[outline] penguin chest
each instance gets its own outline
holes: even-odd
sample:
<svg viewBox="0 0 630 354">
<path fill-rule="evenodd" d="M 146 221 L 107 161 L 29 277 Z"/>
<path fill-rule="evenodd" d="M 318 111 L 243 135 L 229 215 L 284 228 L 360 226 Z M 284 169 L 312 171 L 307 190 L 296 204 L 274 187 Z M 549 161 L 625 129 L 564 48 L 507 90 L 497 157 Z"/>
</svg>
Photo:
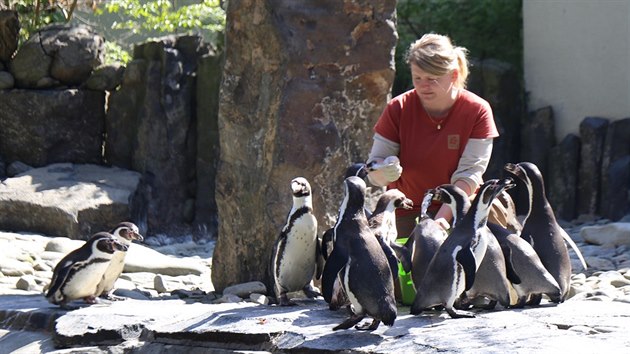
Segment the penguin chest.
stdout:
<svg viewBox="0 0 630 354">
<path fill-rule="evenodd" d="M 93 295 L 95 295 L 97 286 L 102 279 L 104 273 L 109 265 L 109 260 L 105 261 L 91 262 L 85 266 L 78 269 L 69 275 L 65 283 L 60 290 L 69 300 L 77 299 Z"/>
<path fill-rule="evenodd" d="M 487 237 L 495 237 L 487 233 L 477 229 L 474 241 L 471 245 L 472 252 L 473 252 L 476 263 L 476 268 L 478 269 L 486 253 L 489 241 Z"/>
<path fill-rule="evenodd" d="M 383 221 L 380 226 L 379 230 L 376 230 L 376 233 L 381 234 L 383 238 L 386 243 L 390 244 L 396 241 L 398 236 L 397 229 L 395 223 L 395 215 L 392 211 L 392 213 L 385 213 L 384 218 L 383 216 Z"/>
<path fill-rule="evenodd" d="M 316 259 L 316 245 L 317 229 L 316 222 L 314 217 L 302 217 L 295 222 L 292 228 L 288 231 L 282 252 L 279 256 L 279 262 L 276 274 L 279 282 L 283 288 L 293 291 L 302 289 L 312 279 L 315 269 Z"/>
<path fill-rule="evenodd" d="M 104 291 L 108 291 L 112 289 L 116 281 L 120 275 L 123 271 L 124 267 L 124 263 L 126 252 L 115 252 L 108 266 L 103 275 L 102 280 L 99 285 L 99 293 L 102 293 Z"/>
</svg>

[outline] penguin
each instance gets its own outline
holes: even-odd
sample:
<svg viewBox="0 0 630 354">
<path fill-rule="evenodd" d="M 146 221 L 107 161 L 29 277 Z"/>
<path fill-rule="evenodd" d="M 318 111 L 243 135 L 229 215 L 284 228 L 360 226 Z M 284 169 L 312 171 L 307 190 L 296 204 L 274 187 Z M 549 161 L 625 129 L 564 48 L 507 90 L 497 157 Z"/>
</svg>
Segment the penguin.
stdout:
<svg viewBox="0 0 630 354">
<path fill-rule="evenodd" d="M 272 287 L 276 299 L 280 306 L 294 305 L 295 303 L 289 300 L 286 293 L 303 290 L 307 297 L 314 298 L 322 294 L 315 288 L 312 281 L 316 270 L 317 246 L 317 221 L 313 213 L 311 186 L 305 177 L 297 177 L 292 180 L 290 184 L 293 202 L 285 224 L 274 244 L 269 268 L 272 281 Z"/>
<path fill-rule="evenodd" d="M 521 162 L 516 164 L 508 163 L 503 168 L 524 183 L 529 201 L 529 207 L 526 212 L 520 236 L 531 244 L 545 267 L 557 282 L 560 287 L 561 295 L 555 302 L 559 303 L 565 301 L 570 288 L 570 279 L 572 272 L 567 243 L 572 247 L 586 270 L 587 266 L 581 253 L 566 231 L 560 227 L 555 217 L 554 212 L 547 198 L 545 193 L 543 176 L 537 166 L 530 162 Z M 530 299 L 529 304 L 534 305 L 540 303 L 541 297 L 537 294 Z"/>
<path fill-rule="evenodd" d="M 390 189 L 383 193 L 379 198 L 373 213 L 368 219 L 369 225 L 386 255 L 394 278 L 398 277 L 398 261 L 400 260 L 406 272 L 411 271 L 411 257 L 406 254 L 406 249 L 403 245 L 399 245 L 396 241 L 398 234 L 396 226 L 396 222 L 395 209 L 400 208 L 409 210 L 413 208 L 413 201 L 406 197 L 404 193 L 397 189 Z"/>
<path fill-rule="evenodd" d="M 325 262 L 329 256 L 332 251 L 334 245 L 333 238 L 333 228 L 330 228 L 325 231 L 320 240 L 321 246 L 321 254 Z M 346 169 L 344 179 L 351 176 L 356 176 L 364 180 L 367 176 L 368 172 L 367 165 L 364 163 L 354 163 Z M 366 207 L 365 209 L 366 217 L 370 219 L 372 212 Z"/>
<path fill-rule="evenodd" d="M 410 255 L 412 268 L 411 273 L 412 281 L 416 289 L 419 286 L 431 260 L 437 251 L 439 247 L 448 236 L 447 232 L 433 219 L 426 213 L 430 205 L 436 192 L 436 189 L 430 189 L 425 192 L 421 206 L 420 214 L 416 224 L 407 242 L 404 246 L 407 250 L 406 257 Z"/>
<path fill-rule="evenodd" d="M 461 298 L 455 303 L 455 307 L 459 309 L 466 309 L 476 299 L 484 300 L 488 299 L 489 303 L 482 307 L 488 310 L 494 309 L 498 301 L 505 308 L 509 307 L 510 303 L 510 283 L 508 280 L 509 275 L 513 280 L 513 282 L 519 282 L 518 278 L 514 276 L 511 265 L 506 263 L 502 248 L 488 227 L 484 226 L 478 230 L 481 238 L 485 238 L 486 245 L 486 251 L 484 256 L 475 275 L 475 281 L 471 289 L 462 294 Z M 438 199 L 448 205 L 452 211 L 453 217 L 453 224 L 457 224 L 458 220 L 462 218 L 468 211 L 470 207 L 470 200 L 467 194 L 460 188 L 454 185 L 444 185 L 438 188 L 442 192 L 435 195 Z M 512 183 L 507 185 L 497 196 L 515 185 Z M 494 208 L 494 199 L 492 204 L 490 210 Z M 444 198 L 440 197 L 444 194 Z"/>
<path fill-rule="evenodd" d="M 115 282 L 123 271 L 125 258 L 127 252 L 119 252 L 114 253 L 107 269 L 104 274 L 102 279 L 98 285 L 96 294 L 101 297 L 111 300 L 121 300 L 123 299 L 112 294 Z M 132 241 L 136 240 L 142 242 L 144 238 L 140 233 L 138 228 L 134 223 L 128 222 L 121 222 L 112 230 L 110 232 L 118 241 L 128 247 L 130 247 Z"/>
<path fill-rule="evenodd" d="M 113 256 L 117 251 L 126 252 L 128 247 L 117 240 L 112 234 L 105 232 L 100 232 L 95 234 L 81 247 L 72 251 L 60 260 L 54 269 L 50 285 L 45 296 L 48 301 L 65 309 L 71 309 L 67 304 L 74 300 L 83 298 L 86 303 L 93 304 L 97 302 L 97 287 L 109 265 Z"/>
<path fill-rule="evenodd" d="M 519 281 L 511 284 L 516 293 L 516 299 L 510 303 L 510 308 L 521 308 L 525 306 L 527 299 L 531 296 L 538 296 L 545 293 L 554 302 L 558 302 L 560 295 L 560 288 L 557 282 L 551 274 L 545 268 L 540 259 L 531 245 L 516 233 L 501 226 L 489 222 L 488 226 L 499 243 L 503 251 L 507 263 L 510 264 Z"/>
<path fill-rule="evenodd" d="M 394 284 L 391 270 L 383 250 L 369 226 L 364 209 L 366 184 L 364 180 L 354 175 L 344 180 L 345 194 L 334 229 L 335 246 L 326 265 L 328 271 L 338 278 L 350 302 L 352 315 L 342 323 L 334 327 L 332 330 L 347 329 L 357 324 L 366 316 L 374 318 L 371 324 L 364 326 L 354 326 L 360 330 L 376 330 L 382 321 L 386 326 L 392 326 L 397 316 L 397 311 L 394 290 Z M 346 251 L 346 255 L 342 262 L 331 263 L 332 255 L 341 248 Z"/>
<path fill-rule="evenodd" d="M 442 305 L 452 318 L 469 317 L 474 317 L 473 314 L 463 311 L 459 312 L 454 309 L 454 304 L 456 300 L 463 292 L 471 289 L 474 283 L 476 272 L 486 252 L 487 238 L 481 237 L 479 230 L 486 225 L 489 209 L 495 196 L 513 182 L 507 179 L 501 181 L 494 179 L 484 183 L 475 197 L 469 211 L 454 227 L 449 235 L 441 245 L 429 264 L 428 268 L 416 292 L 416 296 L 410 309 L 410 313 L 415 315 L 419 314 L 426 308 Z"/>
</svg>

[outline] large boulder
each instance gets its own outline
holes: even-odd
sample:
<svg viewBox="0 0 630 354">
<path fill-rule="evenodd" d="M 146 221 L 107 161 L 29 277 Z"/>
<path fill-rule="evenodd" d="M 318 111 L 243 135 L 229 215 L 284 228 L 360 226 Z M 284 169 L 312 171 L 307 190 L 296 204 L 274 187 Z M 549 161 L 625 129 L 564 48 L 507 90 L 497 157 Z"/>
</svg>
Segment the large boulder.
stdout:
<svg viewBox="0 0 630 354">
<path fill-rule="evenodd" d="M 8 163 L 18 160 L 35 167 L 40 167 L 60 162 L 101 164 L 104 129 L 105 105 L 105 92 L 75 89 L 59 90 L 30 90 L 16 89 L 2 92 L 0 103 L 0 153 Z"/>
<path fill-rule="evenodd" d="M 62 163 L 33 169 L 14 177 L 5 179 L 0 185 L 0 230 L 25 231 L 55 236 L 64 236 L 74 239 L 85 239 L 96 232 L 110 230 L 121 221 L 128 220 L 134 221 L 142 227 L 144 223 L 136 218 L 137 211 L 141 206 L 134 204 L 134 197 L 140 183 L 140 173 L 114 167 L 107 167 L 88 164 L 76 164 Z"/>
<path fill-rule="evenodd" d="M 20 47 L 10 63 L 11 71 L 16 80 L 16 85 L 21 88 L 41 88 L 54 86 L 59 84 L 72 85 L 78 85 L 84 82 L 90 75 L 94 69 L 103 63 L 105 44 L 104 39 L 93 31 L 90 27 L 83 25 L 74 26 L 54 24 L 45 27 L 36 32 Z"/>
<path fill-rule="evenodd" d="M 301 175 L 309 180 L 313 191 L 314 211 L 322 230 L 330 226 L 336 218 L 343 195 L 342 181 L 346 168 L 354 162 L 366 161 L 372 141 L 373 126 L 386 104 L 394 77 L 394 52 L 397 39 L 395 28 L 395 1 L 372 1 L 359 2 L 323 1 L 314 6 L 295 6 L 287 2 L 232 1 L 228 2 L 226 36 L 227 48 L 220 94 L 219 122 L 220 140 L 220 159 L 216 182 L 216 196 L 219 215 L 219 234 L 213 260 L 212 282 L 217 290 L 241 282 L 265 279 L 265 271 L 272 247 L 291 207 L 290 180 Z"/>
<path fill-rule="evenodd" d="M 107 163 L 140 172 L 146 184 L 141 196 L 146 200 L 147 219 L 152 233 L 180 233 L 179 226 L 189 224 L 194 220 L 195 214 L 194 208 L 197 185 L 201 183 L 209 183 L 210 179 L 197 181 L 196 163 L 197 157 L 197 121 L 212 120 L 212 116 L 196 117 L 196 100 L 197 66 L 201 59 L 210 52 L 209 46 L 198 36 L 167 36 L 135 46 L 133 58 L 124 71 L 122 83 L 119 89 L 110 95 L 106 120 L 105 158 Z M 199 98 L 208 101 L 216 92 L 206 92 L 207 97 Z M 212 150 L 213 143 L 201 148 Z M 203 111 L 210 115 L 212 111 Z"/>
</svg>

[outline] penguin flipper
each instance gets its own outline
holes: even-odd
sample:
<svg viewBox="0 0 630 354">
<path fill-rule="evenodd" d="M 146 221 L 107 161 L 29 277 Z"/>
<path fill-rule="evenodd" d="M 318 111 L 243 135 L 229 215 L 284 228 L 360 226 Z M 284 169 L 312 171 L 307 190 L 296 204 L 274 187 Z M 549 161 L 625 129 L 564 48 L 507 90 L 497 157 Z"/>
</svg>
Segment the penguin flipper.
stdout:
<svg viewBox="0 0 630 354">
<path fill-rule="evenodd" d="M 587 271 L 587 265 L 585 260 L 581 252 L 578 247 L 568 234 L 561 228 L 560 227 L 560 232 L 565 242 L 569 244 L 569 245 L 573 250 L 579 259 L 585 271 L 586 269 Z"/>
<path fill-rule="evenodd" d="M 315 242 L 316 242 L 316 279 L 320 279 L 322 275 L 325 264 L 325 261 L 324 254 L 322 251 L 322 246 L 321 242 L 322 240 L 318 237 Z"/>
<path fill-rule="evenodd" d="M 379 241 L 384 252 L 390 267 L 392 274 L 393 279 L 398 277 L 398 258 L 391 246 L 388 244 L 383 240 L 379 238 Z"/>
<path fill-rule="evenodd" d="M 506 245 L 500 245 L 504 255 L 506 268 L 506 275 L 508 280 L 513 284 L 521 284 L 521 280 L 516 271 L 515 270 L 512 257 L 512 251 L 510 247 Z"/>
<path fill-rule="evenodd" d="M 474 282 L 476 270 L 476 263 L 473 252 L 470 247 L 466 246 L 457 252 L 456 259 L 458 263 L 462 266 L 465 274 L 465 289 L 466 291 L 472 288 Z"/>
<path fill-rule="evenodd" d="M 321 243 L 321 250 L 322 256 L 326 261 L 330 255 L 332 251 L 333 241 L 333 235 L 334 229 L 332 228 L 327 229 L 322 236 Z"/>
<path fill-rule="evenodd" d="M 335 279 L 336 281 L 338 274 L 345 265 L 347 259 L 338 248 L 334 248 L 327 260 L 324 267 L 321 278 L 322 292 L 324 299 L 327 303 L 330 303 L 333 296 Z"/>
<path fill-rule="evenodd" d="M 75 268 L 82 266 L 84 262 L 75 262 L 70 259 L 66 258 L 58 263 L 59 269 L 55 268 L 51 282 L 51 284 L 45 297 L 50 297 L 62 287 L 71 271 Z"/>
</svg>

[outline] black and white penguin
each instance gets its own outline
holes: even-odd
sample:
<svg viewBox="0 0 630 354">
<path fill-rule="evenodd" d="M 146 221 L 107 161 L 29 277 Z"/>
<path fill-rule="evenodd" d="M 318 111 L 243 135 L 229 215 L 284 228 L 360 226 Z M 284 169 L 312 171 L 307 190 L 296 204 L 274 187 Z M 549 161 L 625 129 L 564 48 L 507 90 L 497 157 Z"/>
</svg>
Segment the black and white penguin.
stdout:
<svg viewBox="0 0 630 354">
<path fill-rule="evenodd" d="M 319 292 L 313 285 L 313 279 L 316 269 L 317 247 L 317 221 L 313 213 L 311 186 L 305 177 L 297 177 L 292 180 L 290 184 L 293 198 L 292 207 L 287 217 L 286 224 L 282 229 L 274 245 L 270 265 L 270 272 L 274 294 L 279 304 L 283 306 L 295 304 L 287 298 L 287 293 L 296 291 L 303 290 L 307 297 L 312 298 L 319 296 Z"/>
<path fill-rule="evenodd" d="M 334 229 L 335 247 L 326 265 L 328 272 L 335 274 L 335 278 L 340 279 L 343 288 L 351 304 L 352 316 L 332 330 L 347 329 L 361 321 L 366 315 L 372 317 L 373 321 L 370 325 L 356 328 L 363 330 L 372 330 L 377 329 L 381 321 L 388 326 L 393 326 L 397 313 L 392 273 L 386 257 L 378 241 L 369 227 L 364 208 L 366 184 L 361 178 L 350 176 L 344 181 L 345 189 L 345 194 Z M 343 262 L 331 264 L 332 255 L 341 248 L 348 254 Z"/>
<path fill-rule="evenodd" d="M 442 305 L 452 318 L 467 317 L 475 317 L 471 313 L 459 312 L 454 309 L 454 304 L 456 300 L 463 292 L 471 289 L 475 280 L 475 274 L 485 256 L 487 245 L 487 238 L 481 236 L 479 230 L 486 226 L 489 209 L 494 197 L 513 182 L 507 179 L 500 181 L 495 179 L 484 182 L 475 197 L 469 211 L 455 226 L 439 248 L 429 265 L 424 277 L 417 289 L 416 296 L 410 310 L 411 314 L 419 314 L 426 308 Z"/>
<path fill-rule="evenodd" d="M 96 293 L 98 296 L 113 300 L 120 300 L 124 298 L 117 297 L 112 294 L 115 282 L 123 271 L 124 267 L 124 263 L 127 252 L 118 251 L 114 253 L 109 265 L 103 276 L 102 281 L 98 284 Z M 121 222 L 112 230 L 110 232 L 119 242 L 128 247 L 129 247 L 134 240 L 141 242 L 143 241 L 143 237 L 140 233 L 138 228 L 134 223 L 128 222 Z"/>
<path fill-rule="evenodd" d="M 49 302 L 59 305 L 63 308 L 70 309 L 67 304 L 74 300 L 83 298 L 85 302 L 91 304 L 96 303 L 97 287 L 106 271 L 115 252 L 125 252 L 129 248 L 117 240 L 112 234 L 105 232 L 100 232 L 95 234 L 81 247 L 72 251 L 60 260 L 54 269 L 52 279 L 45 296 Z"/>
<path fill-rule="evenodd" d="M 482 306 L 485 309 L 493 309 L 498 301 L 505 308 L 509 307 L 510 303 L 510 283 L 507 278 L 513 275 L 511 265 L 507 264 L 500 245 L 494 236 L 488 228 L 485 226 L 478 229 L 480 237 L 485 239 L 487 245 L 486 252 L 476 273 L 475 277 L 475 281 L 472 287 L 462 295 L 460 299 L 455 303 L 455 308 L 464 309 L 468 308 L 470 304 L 476 300 L 489 300 L 489 303 Z M 457 224 L 458 220 L 462 218 L 468 211 L 471 204 L 468 195 L 460 188 L 454 185 L 444 185 L 439 187 L 440 193 L 436 195 L 443 203 L 448 205 L 452 211 L 453 217 L 453 224 Z M 501 195 L 505 190 L 514 186 L 514 183 L 506 185 L 503 191 L 496 196 Z M 490 212 L 495 205 L 496 198 L 491 205 Z M 518 282 L 518 278 L 514 278 L 514 282 Z"/>
<path fill-rule="evenodd" d="M 407 250 L 404 246 L 397 243 L 398 234 L 396 226 L 396 219 L 395 210 L 400 208 L 409 210 L 413 208 L 413 201 L 405 196 L 405 194 L 397 189 L 390 189 L 383 193 L 378 200 L 373 213 L 368 219 L 369 225 L 386 255 L 394 278 L 398 277 L 398 261 L 400 260 L 406 272 L 411 271 L 411 264 L 410 257 Z"/>
<path fill-rule="evenodd" d="M 323 234 L 320 241 L 321 245 L 321 254 L 324 260 L 327 260 L 331 252 L 334 245 L 333 236 L 333 228 L 328 228 Z M 364 180 L 367 177 L 368 171 L 367 165 L 364 163 L 354 163 L 347 168 L 344 177 L 344 179 L 351 176 L 356 176 Z M 366 206 L 365 210 L 366 216 L 370 219 L 372 213 Z"/>
<path fill-rule="evenodd" d="M 411 250 L 410 255 L 412 267 L 411 272 L 412 281 L 416 289 L 419 286 L 431 260 L 441 245 L 448 235 L 446 231 L 433 219 L 427 213 L 428 208 L 431 204 L 436 190 L 430 189 L 425 192 L 421 206 L 420 214 L 416 224 L 407 242 L 404 246 L 407 250 Z"/>
<path fill-rule="evenodd" d="M 510 308 L 520 308 L 524 307 L 529 297 L 534 296 L 538 297 L 542 294 L 546 294 L 554 302 L 559 302 L 560 294 L 560 288 L 557 282 L 544 266 L 532 246 L 516 233 L 501 226 L 493 223 L 488 223 L 488 227 L 492 232 L 501 246 L 507 263 L 509 264 L 516 275 L 518 282 L 511 281 L 514 289 L 516 298 L 510 304 Z"/>
<path fill-rule="evenodd" d="M 537 166 L 530 162 L 521 162 L 516 164 L 509 163 L 504 166 L 505 170 L 519 179 L 524 183 L 529 200 L 529 204 L 520 235 L 523 239 L 530 243 L 538 255 L 542 263 L 557 282 L 560 287 L 561 295 L 556 302 L 563 302 L 567 297 L 570 287 L 570 279 L 572 271 L 568 250 L 566 242 L 572 247 L 586 270 L 587 266 L 581 253 L 566 231 L 560 227 L 556 220 L 554 212 L 547 198 L 545 193 L 543 176 Z M 540 303 L 541 296 L 533 296 L 528 303 L 532 305 Z"/>
</svg>

